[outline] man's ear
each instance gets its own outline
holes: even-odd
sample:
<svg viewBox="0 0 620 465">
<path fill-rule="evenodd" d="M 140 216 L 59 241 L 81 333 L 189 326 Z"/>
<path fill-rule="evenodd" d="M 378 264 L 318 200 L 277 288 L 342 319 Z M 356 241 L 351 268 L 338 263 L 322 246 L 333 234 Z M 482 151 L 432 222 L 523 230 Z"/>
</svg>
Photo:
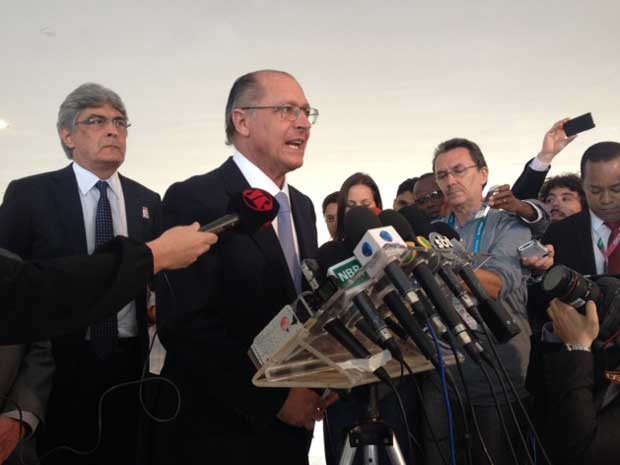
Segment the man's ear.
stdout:
<svg viewBox="0 0 620 465">
<path fill-rule="evenodd" d="M 59 135 L 64 144 L 71 149 L 75 149 L 75 145 L 72 139 L 72 135 L 71 132 L 67 129 L 62 128 L 59 132 Z"/>
<path fill-rule="evenodd" d="M 488 181 L 488 167 L 484 167 L 479 170 L 483 177 L 483 183 L 482 185 L 484 189 L 484 185 L 485 187 Z"/>
<path fill-rule="evenodd" d="M 236 108 L 238 109 L 233 110 L 232 117 L 233 126 L 235 127 L 236 132 L 245 137 L 249 136 L 250 132 L 250 115 L 247 110 L 243 110 Z"/>
</svg>

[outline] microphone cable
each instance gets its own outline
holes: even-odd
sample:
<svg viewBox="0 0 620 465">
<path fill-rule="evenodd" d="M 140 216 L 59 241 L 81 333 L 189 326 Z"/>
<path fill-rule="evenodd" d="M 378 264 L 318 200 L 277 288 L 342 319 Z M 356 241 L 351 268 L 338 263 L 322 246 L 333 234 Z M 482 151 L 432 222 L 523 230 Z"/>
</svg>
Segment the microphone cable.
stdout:
<svg viewBox="0 0 620 465">
<path fill-rule="evenodd" d="M 494 356 L 497 361 L 501 371 L 507 381 L 511 391 L 516 400 L 520 410 L 524 417 L 530 430 L 534 437 L 535 443 L 537 443 L 541 453 L 548 465 L 552 463 L 547 453 L 528 413 L 521 399 L 517 394 L 515 386 L 502 363 L 495 346 L 493 343 L 486 325 L 481 325 L 486 337 L 489 341 L 489 345 Z M 487 356 L 483 359 L 489 359 L 486 363 L 490 363 L 490 358 Z M 536 463 L 535 459 L 532 463 Z"/>
<path fill-rule="evenodd" d="M 453 422 L 451 406 L 447 390 L 447 385 L 445 373 L 445 364 L 437 336 L 431 325 L 427 325 L 435 344 L 438 360 L 439 368 L 439 372 L 442 388 L 442 392 L 448 418 L 448 428 L 451 458 L 452 465 L 456 465 L 456 453 L 454 439 Z"/>
<path fill-rule="evenodd" d="M 101 395 L 97 403 L 97 432 L 95 444 L 93 447 L 87 450 L 80 450 L 67 445 L 63 445 L 57 446 L 49 450 L 40 456 L 35 464 L 39 464 L 49 456 L 60 451 L 66 451 L 79 456 L 87 456 L 93 454 L 101 445 L 103 434 L 103 422 L 102 417 L 103 411 L 103 403 L 107 396 L 113 392 L 125 387 L 138 385 L 138 401 L 144 412 L 149 419 L 159 423 L 164 423 L 172 421 L 177 418 L 180 412 L 182 400 L 181 394 L 177 385 L 171 379 L 161 376 L 147 376 L 149 361 L 155 338 L 158 334 L 157 329 L 150 340 L 145 360 L 142 366 L 140 377 L 136 380 L 128 381 L 116 384 L 106 389 Z M 143 393 L 143 385 L 148 382 L 160 382 L 170 385 L 175 393 L 177 401 L 174 413 L 169 418 L 161 418 L 152 413 L 147 406 L 144 400 Z M 176 299 L 171 285 L 166 274 L 162 272 L 165 281 L 171 293 L 173 305 L 176 307 Z"/>
</svg>

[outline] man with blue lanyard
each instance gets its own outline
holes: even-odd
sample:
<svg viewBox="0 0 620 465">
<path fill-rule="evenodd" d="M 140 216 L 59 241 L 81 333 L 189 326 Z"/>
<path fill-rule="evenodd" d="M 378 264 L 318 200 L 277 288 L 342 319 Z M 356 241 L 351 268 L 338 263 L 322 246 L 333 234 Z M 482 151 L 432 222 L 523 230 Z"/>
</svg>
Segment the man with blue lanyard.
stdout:
<svg viewBox="0 0 620 465">
<path fill-rule="evenodd" d="M 482 266 L 475 273 L 491 297 L 499 299 L 521 328 L 521 333 L 505 344 L 496 346 L 498 353 L 521 399 L 527 395 L 524 384 L 529 354 L 529 330 L 526 311 L 526 275 L 522 272 L 517 247 L 531 239 L 531 231 L 517 216 L 499 209 L 503 206 L 495 201 L 492 209 L 486 207 L 482 193 L 488 178 L 488 167 L 478 144 L 465 139 L 452 139 L 440 144 L 434 152 L 433 169 L 437 183 L 452 210 L 450 216 L 443 219 L 458 232 L 466 248 L 475 254 L 480 254 Z M 490 385 L 479 368 L 471 359 L 467 358 L 463 364 L 464 380 L 467 385 L 485 443 L 491 457 L 496 465 L 515 463 L 514 459 L 500 423 Z M 491 373 L 493 387 L 504 415 L 510 436 L 520 463 L 523 451 L 508 410 L 501 386 Z M 447 422 L 441 405 L 437 403 L 437 415 L 431 421 L 444 451 L 447 457 Z M 435 376 L 430 376 L 425 383 L 425 403 L 442 402 Z M 487 463 L 479 440 L 475 435 L 472 444 L 473 463 Z M 428 433 L 426 435 L 427 464 L 441 463 Z M 485 346 L 490 351 L 481 330 L 471 318 L 463 315 Z M 460 419 L 455 418 L 453 424 L 456 429 L 456 441 L 463 441 Z M 463 442 L 456 449 L 463 452 L 466 448 Z"/>
</svg>

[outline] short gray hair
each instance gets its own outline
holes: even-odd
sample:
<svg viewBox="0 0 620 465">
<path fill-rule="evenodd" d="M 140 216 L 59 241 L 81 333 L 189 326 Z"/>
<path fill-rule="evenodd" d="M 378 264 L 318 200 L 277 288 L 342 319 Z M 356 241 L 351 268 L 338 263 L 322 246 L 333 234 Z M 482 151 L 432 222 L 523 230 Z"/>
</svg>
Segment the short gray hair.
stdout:
<svg viewBox="0 0 620 465">
<path fill-rule="evenodd" d="M 109 104 L 117 110 L 127 119 L 127 113 L 123 101 L 117 93 L 97 83 L 86 83 L 79 86 L 68 95 L 62 103 L 59 109 L 57 124 L 57 130 L 60 137 L 61 130 L 66 129 L 71 133 L 74 129 L 79 114 L 87 108 L 96 108 L 104 105 Z M 69 159 L 73 159 L 72 150 L 64 142 L 61 137 L 61 145 L 66 154 Z"/>
<path fill-rule="evenodd" d="M 226 145 L 232 145 L 235 129 L 232 117 L 233 111 L 244 106 L 251 106 L 262 97 L 264 90 L 258 78 L 261 73 L 277 73 L 292 77 L 290 74 L 282 71 L 265 69 L 245 74 L 235 80 L 229 94 L 225 110 L 225 119 Z"/>
</svg>

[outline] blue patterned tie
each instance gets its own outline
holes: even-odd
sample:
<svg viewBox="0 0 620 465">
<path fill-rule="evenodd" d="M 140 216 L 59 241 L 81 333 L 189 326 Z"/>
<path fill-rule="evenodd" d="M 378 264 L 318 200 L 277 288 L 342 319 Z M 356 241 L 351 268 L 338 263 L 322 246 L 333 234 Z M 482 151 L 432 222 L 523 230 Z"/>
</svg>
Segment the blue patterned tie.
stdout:
<svg viewBox="0 0 620 465">
<path fill-rule="evenodd" d="M 118 336 L 117 317 L 116 313 L 113 315 L 97 322 L 91 327 L 91 342 L 93 351 L 102 359 L 106 358 L 115 350 Z M 113 229 L 113 222 L 110 205 L 107 194 L 108 183 L 100 180 L 95 184 L 100 193 L 100 197 L 97 205 L 95 225 L 95 247 L 97 247 L 113 238 L 114 234 Z"/>
<path fill-rule="evenodd" d="M 280 208 L 277 216 L 278 230 L 278 238 L 285 256 L 292 279 L 297 293 L 301 292 L 301 270 L 299 261 L 295 249 L 293 235 L 291 210 L 287 195 L 283 192 L 279 192 L 276 196 Z"/>
</svg>

